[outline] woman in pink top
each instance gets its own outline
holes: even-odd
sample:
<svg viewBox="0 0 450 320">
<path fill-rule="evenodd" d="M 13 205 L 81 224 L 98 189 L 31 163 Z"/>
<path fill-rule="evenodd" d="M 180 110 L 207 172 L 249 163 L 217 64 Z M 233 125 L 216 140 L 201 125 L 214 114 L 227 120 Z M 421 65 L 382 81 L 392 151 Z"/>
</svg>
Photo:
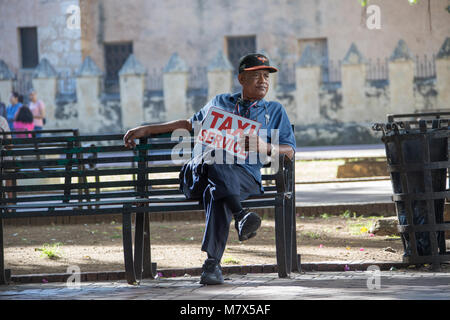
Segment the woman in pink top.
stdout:
<svg viewBox="0 0 450 320">
<path fill-rule="evenodd" d="M 44 103 L 40 100 L 37 99 L 37 96 L 36 91 L 32 90 L 29 94 L 30 101 L 29 105 L 29 109 L 30 109 L 33 115 L 34 121 L 34 130 L 42 130 L 42 129 L 44 125 L 45 111 L 45 107 Z M 40 137 L 40 134 L 36 135 Z"/>
<path fill-rule="evenodd" d="M 34 130 L 35 126 L 33 120 L 33 115 L 28 106 L 24 105 L 17 111 L 14 121 L 14 131 L 30 131 Z M 19 134 L 15 135 L 16 138 L 20 138 L 31 137 L 31 134 Z"/>
</svg>

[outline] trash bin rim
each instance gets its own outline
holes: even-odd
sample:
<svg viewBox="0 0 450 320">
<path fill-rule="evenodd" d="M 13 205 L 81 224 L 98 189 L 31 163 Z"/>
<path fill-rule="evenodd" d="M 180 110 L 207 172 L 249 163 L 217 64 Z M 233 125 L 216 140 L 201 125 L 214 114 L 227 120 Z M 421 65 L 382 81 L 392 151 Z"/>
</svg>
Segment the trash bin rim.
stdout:
<svg viewBox="0 0 450 320">
<path fill-rule="evenodd" d="M 406 193 L 395 193 L 392 195 L 392 199 L 394 202 L 403 201 L 412 201 L 417 200 L 421 201 L 432 200 L 440 200 L 448 198 L 450 195 L 450 191 L 437 191 L 433 192 L 428 192 Z"/>
</svg>

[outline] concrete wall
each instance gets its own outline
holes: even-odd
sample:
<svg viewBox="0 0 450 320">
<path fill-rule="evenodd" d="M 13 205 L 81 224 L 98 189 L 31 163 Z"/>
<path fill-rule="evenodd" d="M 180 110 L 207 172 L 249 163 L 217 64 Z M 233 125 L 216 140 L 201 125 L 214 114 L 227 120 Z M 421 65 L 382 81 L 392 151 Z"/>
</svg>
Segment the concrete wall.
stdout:
<svg viewBox="0 0 450 320">
<path fill-rule="evenodd" d="M 354 42 L 366 58 L 387 57 L 399 39 L 404 39 L 414 53 L 419 55 L 435 53 L 447 36 L 450 24 L 448 13 L 445 9 L 448 5 L 448 0 L 431 0 L 432 29 L 430 31 L 426 0 L 412 6 L 407 1 L 371 0 L 370 4 L 380 6 L 380 29 L 370 30 L 366 27 L 367 14 L 357 0 L 326 1 L 322 0 L 259 0 L 186 0 L 131 0 L 126 2 L 118 0 L 0 0 L 0 31 L 2 42 L 0 57 L 14 70 L 20 68 L 20 47 L 18 42 L 17 27 L 38 26 L 40 58 L 48 58 L 55 68 L 76 68 L 84 57 L 90 56 L 100 68 L 104 68 L 103 43 L 133 41 L 135 56 L 147 69 L 166 65 L 168 56 L 178 51 L 190 66 L 206 66 L 220 48 L 226 53 L 225 36 L 256 35 L 258 51 L 264 49 L 271 57 L 287 62 L 296 62 L 300 56 L 299 39 L 327 38 L 329 58 L 333 60 L 341 59 Z M 81 11 L 81 29 L 67 29 L 67 8 L 73 4 L 79 6 Z"/>
<path fill-rule="evenodd" d="M 365 11 L 356 0 L 329 1 L 319 0 L 292 1 L 288 0 L 235 1 L 203 0 L 176 1 L 134 0 L 125 2 L 116 0 L 0 0 L 0 57 L 15 74 L 20 67 L 20 51 L 17 34 L 17 27 L 38 26 L 39 57 L 49 60 L 56 73 L 69 69 L 76 78 L 76 94 L 67 96 L 58 92 L 55 75 L 34 77 L 33 84 L 48 107 L 48 128 L 78 127 L 85 133 L 106 132 L 122 132 L 135 125 L 188 117 L 203 106 L 213 94 L 232 91 L 231 68 L 227 58 L 226 36 L 256 35 L 257 51 L 265 51 L 275 63 L 296 63 L 294 83 L 289 86 L 279 84 L 278 74 L 271 74 L 271 88 L 267 97 L 279 101 L 284 105 L 292 122 L 296 124 L 299 145 L 380 142 L 370 129 L 371 123 L 386 121 L 386 113 L 399 113 L 450 108 L 449 50 L 450 45 L 446 45 L 450 28 L 449 13 L 445 10 L 448 0 L 431 1 L 432 30 L 429 24 L 425 0 L 411 7 L 406 1 L 373 0 L 369 3 L 381 7 L 381 29 L 372 31 L 367 28 Z M 120 75 L 120 92 L 114 95 L 103 93 L 102 84 L 105 69 L 103 53 L 103 44 L 123 41 L 133 41 L 133 59 Z M 323 82 L 320 62 L 307 49 L 300 51 L 302 39 L 326 39 L 329 59 L 344 61 L 341 70 L 341 81 L 333 83 Z M 436 76 L 424 79 L 415 78 L 413 56 L 426 54 L 430 57 L 439 52 L 436 62 Z M 388 79 L 367 81 L 365 61 L 370 58 L 390 57 Z M 189 86 L 189 68 L 207 66 L 208 87 L 194 89 Z M 146 85 L 147 72 L 153 68 L 161 69 L 165 67 L 162 89 L 149 91 Z M 67 8 L 71 5 L 78 5 L 81 11 L 81 29 L 67 29 Z M 0 98 L 6 103 L 13 80 L 0 74 Z"/>
<path fill-rule="evenodd" d="M 379 143 L 379 137 L 371 129 L 373 122 L 385 122 L 387 113 L 410 113 L 450 108 L 448 71 L 450 67 L 450 39 L 447 39 L 440 48 L 437 60 L 439 67 L 437 77 L 422 79 L 414 78 L 414 64 L 410 59 L 411 52 L 404 41 L 400 41 L 394 49 L 389 62 L 389 80 L 367 81 L 365 75 L 365 60 L 355 45 L 350 47 L 342 69 L 342 82 L 322 82 L 318 61 L 305 50 L 296 67 L 296 85 L 292 88 L 275 85 L 269 89 L 271 98 L 283 104 L 291 120 L 296 126 L 298 145 L 369 143 Z M 229 79 L 230 75 L 229 63 L 221 52 L 210 62 L 208 74 L 209 83 L 207 88 L 196 90 L 188 89 L 189 72 L 183 59 L 175 52 L 165 67 L 164 80 L 164 91 L 149 91 L 144 88 L 146 68 L 132 54 L 120 71 L 120 93 L 116 95 L 105 94 L 101 88 L 102 71 L 88 56 L 77 72 L 77 91 L 75 97 L 59 96 L 56 88 L 55 71 L 46 59 L 40 63 L 34 74 L 33 85 L 48 107 L 46 128 L 80 128 L 82 133 L 112 132 L 124 132 L 129 128 L 143 124 L 165 121 L 189 117 L 206 103 L 210 97 L 211 92 L 231 91 L 231 81 L 217 81 L 217 79 Z M 10 88 L 12 82 L 10 70 L 2 70 L 8 67 L 5 63 L 0 63 L 0 74 L 8 75 L 0 79 L 1 88 Z"/>
<path fill-rule="evenodd" d="M 70 6 L 80 6 L 80 0 L 0 0 L 0 37 L 1 41 L 0 52 L 0 59 L 4 60 L 11 68 L 16 71 L 21 68 L 21 52 L 18 27 L 37 27 L 38 41 L 38 49 L 39 59 L 47 58 L 51 62 L 54 67 L 60 71 L 72 71 L 77 69 L 82 62 L 81 47 L 82 30 L 75 28 L 67 28 L 67 22 L 68 16 L 67 11 Z"/>
<path fill-rule="evenodd" d="M 369 3 L 377 5 L 381 8 L 381 28 L 377 30 L 369 30 L 366 25 L 366 13 L 357 0 L 344 0 L 336 1 L 314 0 L 299 1 L 281 0 L 276 1 L 264 0 L 259 1 L 245 0 L 192 0 L 188 1 L 168 0 L 164 1 L 152 0 L 141 0 L 127 1 L 126 7 L 121 0 L 89 0 L 90 18 L 89 25 L 92 29 L 89 40 L 90 46 L 85 53 L 93 58 L 99 66 L 103 66 L 102 45 L 97 39 L 107 42 L 133 41 L 136 57 L 148 68 L 163 66 L 173 52 L 182 53 L 182 57 L 192 66 L 204 65 L 213 58 L 219 48 L 227 52 L 225 36 L 255 35 L 257 39 L 257 50 L 264 49 L 271 57 L 286 61 L 296 62 L 300 56 L 298 40 L 304 39 L 328 38 L 328 57 L 333 60 L 342 59 L 353 41 L 367 58 L 387 57 L 399 39 L 404 39 L 409 45 L 412 51 L 419 55 L 435 53 L 448 35 L 449 23 L 446 0 L 431 0 L 432 32 L 429 30 L 426 1 L 421 1 L 415 6 L 409 5 L 407 1 L 373 0 Z M 414 28 L 410 27 L 414 20 Z"/>
</svg>

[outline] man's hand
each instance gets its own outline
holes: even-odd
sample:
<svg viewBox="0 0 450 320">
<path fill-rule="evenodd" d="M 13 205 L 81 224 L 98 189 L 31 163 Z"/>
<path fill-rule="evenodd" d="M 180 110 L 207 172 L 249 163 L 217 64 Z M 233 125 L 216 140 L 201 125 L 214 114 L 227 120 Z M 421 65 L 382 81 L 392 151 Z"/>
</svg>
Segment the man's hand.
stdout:
<svg viewBox="0 0 450 320">
<path fill-rule="evenodd" d="M 294 151 L 292 147 L 288 145 L 277 145 L 268 143 L 258 136 L 254 134 L 250 135 L 242 135 L 238 141 L 242 149 L 243 147 L 247 151 L 254 151 L 266 156 L 273 156 L 276 154 L 283 154 L 287 155 L 291 160 L 294 155 Z"/>
<path fill-rule="evenodd" d="M 146 137 L 152 134 L 168 133 L 172 132 L 178 129 L 184 129 L 189 131 L 192 130 L 192 126 L 190 120 L 175 120 L 169 122 L 158 124 L 141 126 L 133 129 L 128 130 L 123 139 L 125 147 L 129 148 L 133 148 L 136 146 L 135 139 Z"/>
<path fill-rule="evenodd" d="M 147 131 L 145 127 L 139 127 L 132 129 L 128 130 L 123 139 L 125 147 L 130 148 L 130 149 L 135 148 L 136 144 L 135 139 L 141 138 L 146 136 L 147 135 L 148 135 Z"/>
<path fill-rule="evenodd" d="M 270 148 L 269 144 L 262 139 L 262 138 L 255 134 L 250 135 L 248 134 L 242 134 L 238 142 L 242 149 L 243 147 L 245 151 L 251 151 L 260 153 L 266 155 L 270 152 Z"/>
</svg>

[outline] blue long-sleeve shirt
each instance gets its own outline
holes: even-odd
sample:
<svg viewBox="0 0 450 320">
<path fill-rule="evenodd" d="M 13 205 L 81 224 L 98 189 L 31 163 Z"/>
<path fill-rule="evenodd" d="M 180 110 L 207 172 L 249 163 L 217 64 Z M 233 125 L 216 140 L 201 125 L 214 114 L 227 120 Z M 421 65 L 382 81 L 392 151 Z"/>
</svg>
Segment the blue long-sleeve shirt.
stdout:
<svg viewBox="0 0 450 320">
<path fill-rule="evenodd" d="M 13 129 L 14 131 L 14 124 L 13 126 L 14 118 L 17 112 L 22 105 L 20 102 L 14 105 L 10 105 L 6 108 L 7 118 L 8 124 L 12 132 Z"/>
<path fill-rule="evenodd" d="M 250 108 L 248 113 L 247 118 L 261 123 L 262 125 L 260 129 L 265 129 L 267 134 L 266 139 L 268 143 L 272 141 L 273 128 L 278 132 L 278 144 L 289 145 L 295 150 L 296 146 L 295 137 L 287 114 L 284 108 L 280 103 L 273 101 L 267 101 L 263 99 L 258 101 L 254 107 Z M 205 105 L 204 107 L 191 117 L 190 122 L 194 123 L 195 121 L 202 122 L 208 113 L 209 109 L 213 106 L 235 114 L 238 100 L 241 96 L 240 92 L 232 94 L 221 94 L 216 96 Z M 243 166 L 256 180 L 257 182 L 261 184 L 261 175 L 260 170 L 263 165 L 258 158 L 256 164 L 250 164 L 247 158 L 245 163 L 239 165 Z"/>
</svg>

